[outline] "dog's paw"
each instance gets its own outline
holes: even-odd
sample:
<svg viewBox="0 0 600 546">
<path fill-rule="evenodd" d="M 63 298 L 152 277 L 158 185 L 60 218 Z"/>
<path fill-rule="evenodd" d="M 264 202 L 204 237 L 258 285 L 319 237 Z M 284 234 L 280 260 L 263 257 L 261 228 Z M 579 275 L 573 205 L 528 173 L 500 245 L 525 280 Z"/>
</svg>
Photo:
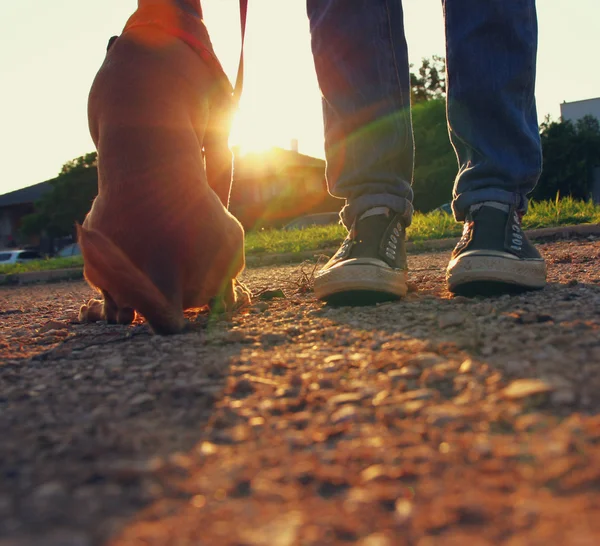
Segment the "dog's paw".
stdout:
<svg viewBox="0 0 600 546">
<path fill-rule="evenodd" d="M 234 278 L 233 283 L 233 287 L 234 297 L 233 310 L 238 310 L 250 304 L 252 300 L 252 293 L 248 287 L 241 282 Z"/>
<path fill-rule="evenodd" d="M 82 323 L 91 323 L 100 321 L 104 319 L 104 301 L 96 299 L 90 299 L 87 304 L 85 304 L 80 308 L 78 320 Z"/>
</svg>

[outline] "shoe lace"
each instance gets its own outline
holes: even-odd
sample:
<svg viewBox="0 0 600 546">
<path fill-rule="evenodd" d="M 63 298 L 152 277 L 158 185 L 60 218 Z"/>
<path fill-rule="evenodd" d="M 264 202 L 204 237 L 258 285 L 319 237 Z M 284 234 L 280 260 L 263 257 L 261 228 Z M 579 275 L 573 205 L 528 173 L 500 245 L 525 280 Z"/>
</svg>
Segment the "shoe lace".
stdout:
<svg viewBox="0 0 600 546">
<path fill-rule="evenodd" d="M 349 250 L 356 242 L 354 238 L 354 234 L 352 230 L 351 230 L 346 237 L 339 248 L 334 257 L 340 256 L 341 255 L 345 255 Z"/>
<path fill-rule="evenodd" d="M 469 237 L 470 231 L 473 229 L 474 221 L 472 220 L 464 222 L 462 235 L 459 243 L 463 243 L 467 241 Z"/>
</svg>

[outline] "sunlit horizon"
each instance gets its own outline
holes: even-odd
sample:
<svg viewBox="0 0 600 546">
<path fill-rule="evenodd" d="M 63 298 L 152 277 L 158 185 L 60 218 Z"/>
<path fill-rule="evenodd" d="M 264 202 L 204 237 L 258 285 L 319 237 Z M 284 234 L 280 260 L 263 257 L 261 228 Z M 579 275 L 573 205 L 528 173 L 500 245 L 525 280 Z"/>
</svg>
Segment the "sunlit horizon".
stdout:
<svg viewBox="0 0 600 546">
<path fill-rule="evenodd" d="M 65 0 L 57 5 L 41 4 L 36 0 L 22 0 L 18 3 L 3 3 L 0 7 L 0 33 L 4 47 L 0 48 L 4 85 L 0 90 L 0 145 L 3 159 L 0 165 L 0 194 L 54 178 L 64 163 L 94 149 L 87 127 L 87 96 L 93 79 L 102 62 L 108 37 L 120 32 L 127 18 L 136 8 L 137 0 L 108 0 L 96 5 L 76 0 Z M 230 141 L 245 153 L 277 147 L 289 149 L 292 139 L 297 139 L 299 153 L 323 158 L 323 129 L 320 96 L 310 50 L 310 38 L 304 0 L 257 0 L 250 3 L 246 51 L 244 92 Z M 564 4 L 558 0 L 538 2 L 540 35 L 537 88 L 539 122 L 548 114 L 558 120 L 561 102 L 600 97 L 600 74 L 589 69 L 589 52 L 600 49 L 600 37 L 595 28 L 600 16 L 600 5 L 594 0 L 573 0 L 569 7 L 572 24 L 564 25 Z M 410 61 L 418 67 L 422 58 L 444 54 L 444 29 L 440 0 L 403 0 Z M 202 0 L 205 18 L 215 48 L 229 77 L 233 79 L 237 70 L 240 46 L 238 0 Z"/>
</svg>

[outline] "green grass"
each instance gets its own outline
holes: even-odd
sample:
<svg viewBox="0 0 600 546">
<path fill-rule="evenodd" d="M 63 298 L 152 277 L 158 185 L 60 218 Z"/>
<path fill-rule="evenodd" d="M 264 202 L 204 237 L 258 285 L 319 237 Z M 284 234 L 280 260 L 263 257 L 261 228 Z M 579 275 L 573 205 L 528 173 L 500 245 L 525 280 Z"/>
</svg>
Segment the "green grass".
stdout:
<svg viewBox="0 0 600 546">
<path fill-rule="evenodd" d="M 306 250 L 315 250 L 329 248 L 338 244 L 345 237 L 346 231 L 342 225 L 329 225 L 325 226 L 314 226 L 301 229 L 287 231 L 276 229 L 267 229 L 246 233 L 246 255 L 269 253 L 294 253 Z"/>
<path fill-rule="evenodd" d="M 531 202 L 528 213 L 523 220 L 523 226 L 527 229 L 550 227 L 554 227 L 564 225 L 575 225 L 589 223 L 600 223 L 600 205 L 596 205 L 591 202 L 584 202 L 576 200 L 570 197 L 562 198 L 554 201 Z"/>
<path fill-rule="evenodd" d="M 274 229 L 248 233 L 246 239 L 246 255 L 265 253 L 291 253 L 309 250 L 316 250 L 334 247 L 342 241 L 346 233 L 345 229 L 339 225 L 317 226 L 298 230 L 286 231 Z M 593 223 L 600 223 L 600 206 L 593 203 L 578 201 L 569 197 L 553 201 L 531 202 L 528 211 L 523 220 L 524 229 Z M 416 242 L 435 239 L 442 239 L 460 236 L 463 225 L 455 221 L 453 217 L 440 211 L 433 211 L 426 214 L 414 213 L 412 225 L 408 228 L 408 240 Z"/>
<path fill-rule="evenodd" d="M 0 274 L 15 274 L 28 272 L 49 270 L 64 269 L 80 267 L 84 264 L 81 256 L 76 257 L 60 258 L 52 258 L 16 264 L 4 265 L 0 265 Z"/>
<path fill-rule="evenodd" d="M 285 253 L 297 253 L 303 251 L 316 251 L 336 247 L 345 237 L 346 229 L 339 225 L 309 227 L 304 229 L 287 231 L 276 229 L 268 229 L 246 233 L 246 255 Z M 600 223 L 600 207 L 590 202 L 577 201 L 569 197 L 553 201 L 531 202 L 528 212 L 523 221 L 525 229 L 592 223 Z M 412 224 L 408 230 L 408 239 L 415 242 L 459 236 L 462 230 L 462 224 L 456 223 L 452 217 L 444 213 L 435 211 L 425 214 L 415 213 Z M 0 274 L 9 274 L 35 271 L 79 267 L 83 264 L 81 257 L 48 259 L 15 265 L 0 266 Z"/>
</svg>

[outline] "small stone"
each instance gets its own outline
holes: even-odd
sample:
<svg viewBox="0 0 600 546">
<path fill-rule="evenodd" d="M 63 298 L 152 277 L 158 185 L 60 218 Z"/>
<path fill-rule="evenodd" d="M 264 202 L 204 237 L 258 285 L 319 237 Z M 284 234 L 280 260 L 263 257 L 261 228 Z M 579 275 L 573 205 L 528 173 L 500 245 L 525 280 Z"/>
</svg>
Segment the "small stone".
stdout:
<svg viewBox="0 0 600 546">
<path fill-rule="evenodd" d="M 154 404 L 155 400 L 155 396 L 151 394 L 147 393 L 142 393 L 135 396 L 130 400 L 129 405 L 137 407 L 150 407 Z"/>
<path fill-rule="evenodd" d="M 275 345 L 282 342 L 286 341 L 287 337 L 286 335 L 277 333 L 270 332 L 262 335 L 261 338 L 262 343 L 269 345 Z"/>
<path fill-rule="evenodd" d="M 380 406 L 398 405 L 414 401 L 423 401 L 432 399 L 435 395 L 436 391 L 429 389 L 418 389 L 416 390 L 410 391 L 392 396 L 390 396 L 380 402 Z"/>
<path fill-rule="evenodd" d="M 292 511 L 270 520 L 264 525 L 258 525 L 254 528 L 249 529 L 243 533 L 243 543 L 252 546 L 292 546 L 298 543 L 298 535 L 304 519 L 303 513 L 297 511 Z"/>
<path fill-rule="evenodd" d="M 393 546 L 392 539 L 381 533 L 376 533 L 363 538 L 359 541 L 358 546 Z"/>
<path fill-rule="evenodd" d="M 466 321 L 467 317 L 465 313 L 460 312 L 456 311 L 453 311 L 442 314 L 438 319 L 438 326 L 443 329 L 454 326 L 458 326 L 462 325 Z"/>
<path fill-rule="evenodd" d="M 424 409 L 423 414 L 427 418 L 428 422 L 434 426 L 443 426 L 449 423 L 460 419 L 465 416 L 466 410 L 453 404 L 448 403 L 430 407 Z"/>
<path fill-rule="evenodd" d="M 567 406 L 573 405 L 577 400 L 577 395 L 574 389 L 559 389 L 551 394 L 550 400 L 552 404 L 556 405 Z"/>
<path fill-rule="evenodd" d="M 246 339 L 246 335 L 243 331 L 239 330 L 229 332 L 224 338 L 224 341 L 228 343 L 241 343 L 245 341 Z"/>
<path fill-rule="evenodd" d="M 106 470 L 109 475 L 121 483 L 125 482 L 126 483 L 133 482 L 141 478 L 155 473 L 161 470 L 163 464 L 161 460 L 156 458 L 145 461 L 118 461 L 110 465 Z"/>
<path fill-rule="evenodd" d="M 118 370 L 123 368 L 124 362 L 123 357 L 119 354 L 115 354 L 103 360 L 99 363 L 101 367 L 108 368 L 114 370 Z"/>
<path fill-rule="evenodd" d="M 358 417 L 358 412 L 355 406 L 349 405 L 345 405 L 336 411 L 331 415 L 331 420 L 332 424 L 336 425 L 338 424 L 357 421 Z"/>
<path fill-rule="evenodd" d="M 358 404 L 363 400 L 364 396 L 362 393 L 344 393 L 330 397 L 327 401 L 327 403 L 332 406 L 337 406 L 345 404 Z"/>
<path fill-rule="evenodd" d="M 388 372 L 388 376 L 391 380 L 406 379 L 414 379 L 419 377 L 421 373 L 420 369 L 414 366 L 405 366 L 400 369 L 396 370 L 392 370 Z"/>
<path fill-rule="evenodd" d="M 47 500 L 66 497 L 64 496 L 68 496 L 66 490 L 62 483 L 58 482 L 49 482 L 40 486 L 35 490 L 34 495 L 35 500 Z"/>
<path fill-rule="evenodd" d="M 406 361 L 406 365 L 410 366 L 414 366 L 422 368 L 435 365 L 445 360 L 435 353 L 424 352 L 418 354 Z"/>
<path fill-rule="evenodd" d="M 522 324 L 528 324 L 548 322 L 553 320 L 552 316 L 547 314 L 534 312 L 525 312 L 523 313 L 517 313 L 517 317 L 516 322 Z"/>
<path fill-rule="evenodd" d="M 257 302 L 256 304 L 252 305 L 249 309 L 251 313 L 259 314 L 264 312 L 268 309 L 269 305 L 265 302 Z"/>
<path fill-rule="evenodd" d="M 369 467 L 362 471 L 360 475 L 362 482 L 371 482 L 377 480 L 381 478 L 385 478 L 389 477 L 389 473 L 384 465 L 377 464 Z"/>
<path fill-rule="evenodd" d="M 466 359 L 468 360 L 463 361 L 459 369 L 459 373 L 462 374 L 470 373 L 472 372 L 474 368 L 474 364 L 472 360 L 470 359 Z"/>
<path fill-rule="evenodd" d="M 63 338 L 67 337 L 69 335 L 67 331 L 63 330 L 52 329 L 45 332 L 44 335 L 48 337 Z"/>
<path fill-rule="evenodd" d="M 54 320 L 50 320 L 43 325 L 39 330 L 40 333 L 44 333 L 49 332 L 52 330 L 64 330 L 69 328 L 69 326 L 66 322 L 62 322 Z"/>
<path fill-rule="evenodd" d="M 405 523 L 411 518 L 414 509 L 413 504 L 410 500 L 406 499 L 398 499 L 395 504 L 395 514 L 397 521 L 401 524 Z"/>
<path fill-rule="evenodd" d="M 559 375 L 552 375 L 542 378 L 555 389 L 551 394 L 550 399 L 551 403 L 555 405 L 566 405 L 564 406 L 573 405 L 577 400 L 577 393 L 574 384 L 567 379 Z"/>
<path fill-rule="evenodd" d="M 382 391 L 378 392 L 375 396 L 372 401 L 373 406 L 377 406 L 381 404 L 389 395 L 389 393 L 386 389 Z"/>
<path fill-rule="evenodd" d="M 338 362 L 344 360 L 344 355 L 340 354 L 335 354 L 325 358 L 324 363 L 327 364 Z"/>
<path fill-rule="evenodd" d="M 520 379 L 514 381 L 503 390 L 502 393 L 503 397 L 510 400 L 517 400 L 526 398 L 532 396 L 550 393 L 555 389 L 552 386 L 543 380 L 535 379 Z"/>
</svg>

